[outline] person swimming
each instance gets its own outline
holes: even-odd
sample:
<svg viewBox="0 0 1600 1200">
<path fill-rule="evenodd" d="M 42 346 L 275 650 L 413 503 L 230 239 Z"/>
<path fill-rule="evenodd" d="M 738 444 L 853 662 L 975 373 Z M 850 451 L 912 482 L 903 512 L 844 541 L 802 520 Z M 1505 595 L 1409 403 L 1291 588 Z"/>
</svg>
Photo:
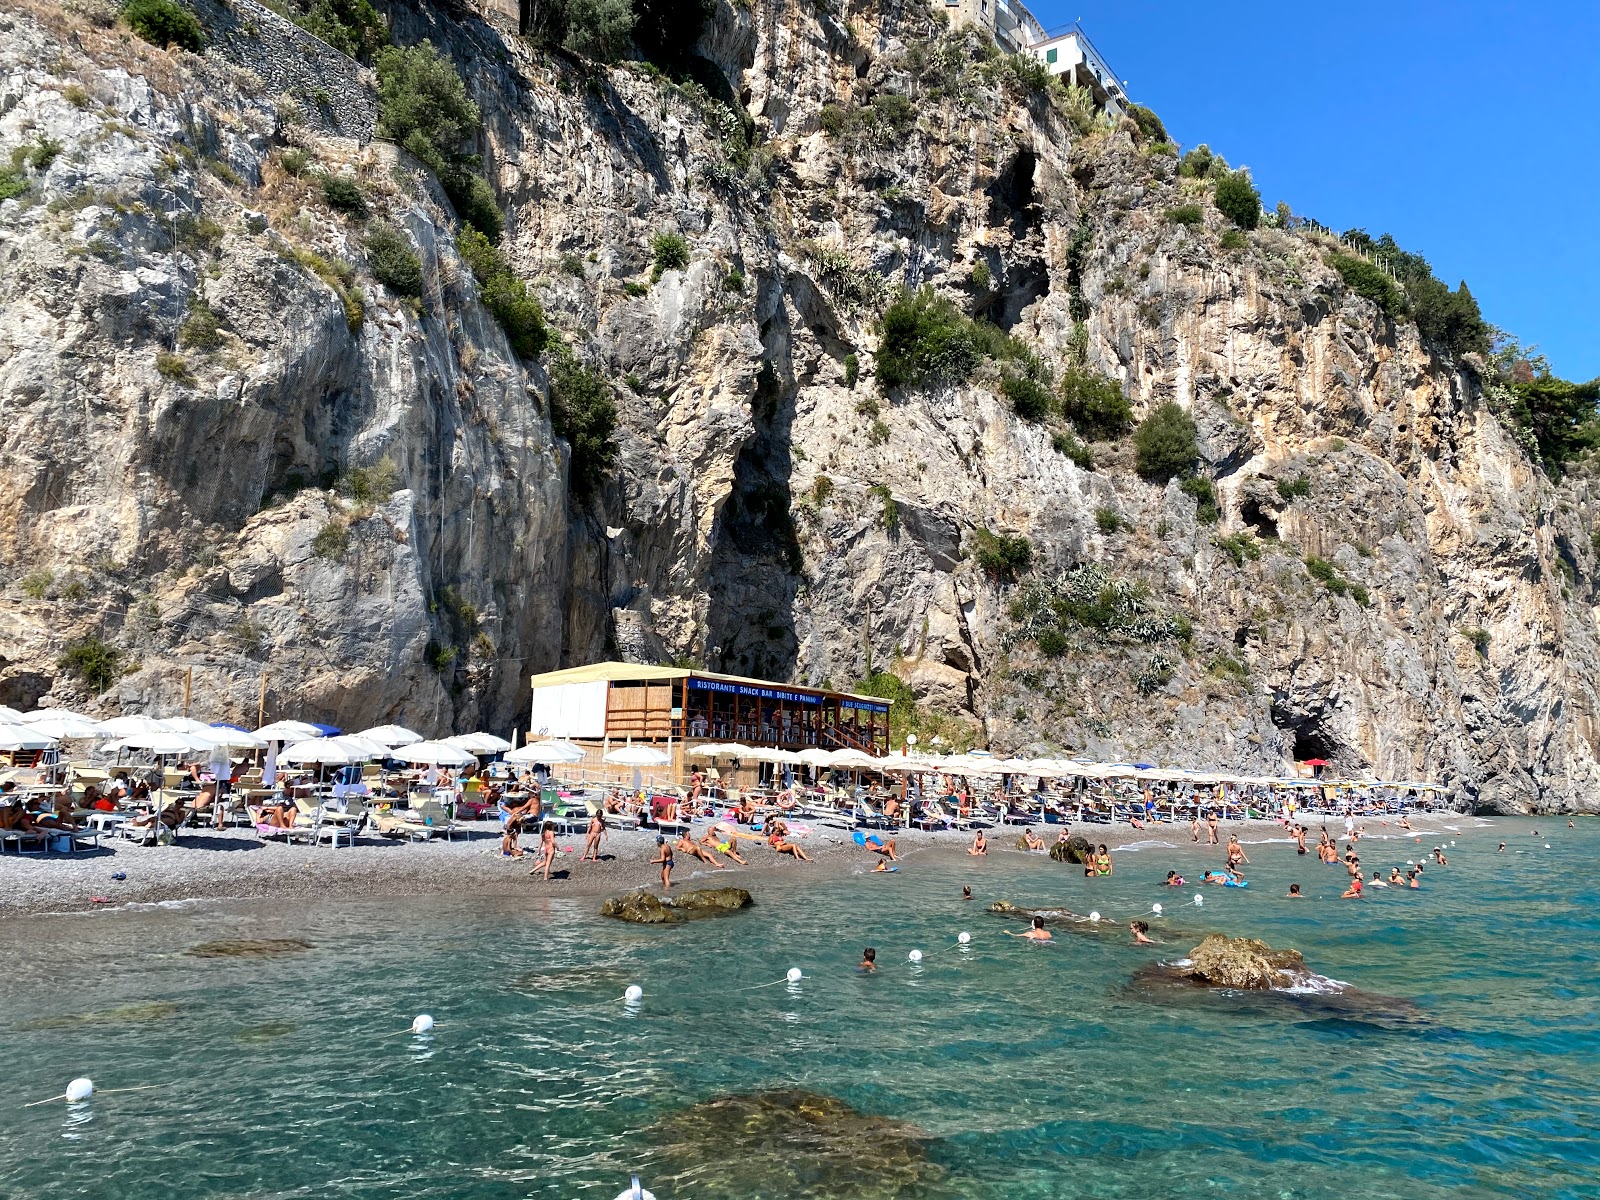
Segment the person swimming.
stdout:
<svg viewBox="0 0 1600 1200">
<path fill-rule="evenodd" d="M 1300 884 L 1296 883 L 1292 883 L 1289 888 L 1286 898 L 1303 898 Z"/>
<path fill-rule="evenodd" d="M 1169 870 L 1166 878 L 1164 882 L 1164 886 L 1173 887 L 1180 887 L 1185 886 L 1185 879 L 1174 870 Z"/>
<path fill-rule="evenodd" d="M 858 966 L 858 970 L 865 973 L 875 972 L 877 970 L 876 963 L 876 949 L 873 947 L 868 947 L 864 950 L 862 961 Z"/>
<path fill-rule="evenodd" d="M 1022 936 L 1028 939 L 1038 941 L 1048 941 L 1052 939 L 1052 935 L 1044 926 L 1044 919 L 1038 915 L 1032 918 L 1032 927 L 1026 932 Z"/>
<path fill-rule="evenodd" d="M 1155 943 L 1148 935 L 1149 926 L 1147 922 L 1140 920 L 1130 921 L 1130 930 L 1133 936 L 1133 943 L 1137 945 L 1150 945 Z"/>
<path fill-rule="evenodd" d="M 1351 878 L 1350 885 L 1340 898 L 1363 898 L 1363 883 L 1360 875 L 1356 875 Z"/>
<path fill-rule="evenodd" d="M 972 892 L 970 886 L 963 886 L 962 891 L 962 901 L 971 901 L 973 898 Z"/>
</svg>

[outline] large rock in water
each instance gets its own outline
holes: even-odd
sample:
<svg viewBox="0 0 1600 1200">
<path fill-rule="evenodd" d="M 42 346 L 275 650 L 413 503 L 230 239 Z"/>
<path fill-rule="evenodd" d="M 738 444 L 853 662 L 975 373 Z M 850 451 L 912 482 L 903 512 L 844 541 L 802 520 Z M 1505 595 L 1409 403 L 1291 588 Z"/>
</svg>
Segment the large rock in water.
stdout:
<svg viewBox="0 0 1600 1200">
<path fill-rule="evenodd" d="M 753 1197 L 854 1197 L 858 1200 L 924 1196 L 945 1178 L 944 1168 L 927 1160 L 928 1134 L 904 1121 L 859 1111 L 838 1098 L 796 1088 L 718 1097 L 665 1116 L 646 1133 L 657 1146 L 676 1195 L 691 1195 L 704 1200 L 749 1200 Z"/>
<path fill-rule="evenodd" d="M 635 923 L 652 924 L 676 923 L 695 918 L 739 910 L 752 904 L 753 899 L 748 891 L 740 888 L 725 887 L 690 891 L 675 897 L 659 897 L 647 891 L 636 891 L 608 898 L 601 906 L 601 915 Z"/>
<path fill-rule="evenodd" d="M 1088 840 L 1079 835 L 1073 835 L 1064 841 L 1057 841 L 1050 849 L 1049 854 L 1052 859 L 1061 862 L 1080 864 L 1086 861 L 1093 852 L 1093 846 Z"/>
<path fill-rule="evenodd" d="M 1283 988 L 1308 972 L 1303 957 L 1295 950 L 1275 950 L 1259 940 L 1246 938 L 1230 938 L 1220 934 L 1211 934 L 1191 951 L 1185 973 L 1206 986 L 1245 989 Z"/>
</svg>

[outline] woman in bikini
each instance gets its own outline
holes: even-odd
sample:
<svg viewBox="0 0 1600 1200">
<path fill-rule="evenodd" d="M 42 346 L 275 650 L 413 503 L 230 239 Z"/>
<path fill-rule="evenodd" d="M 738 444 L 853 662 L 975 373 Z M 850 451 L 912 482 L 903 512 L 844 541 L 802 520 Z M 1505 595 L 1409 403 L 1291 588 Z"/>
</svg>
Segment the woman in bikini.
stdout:
<svg viewBox="0 0 1600 1200">
<path fill-rule="evenodd" d="M 1092 861 L 1094 875 L 1102 877 L 1109 877 L 1113 875 L 1114 867 L 1106 845 L 1103 843 L 1098 846 Z"/>
</svg>

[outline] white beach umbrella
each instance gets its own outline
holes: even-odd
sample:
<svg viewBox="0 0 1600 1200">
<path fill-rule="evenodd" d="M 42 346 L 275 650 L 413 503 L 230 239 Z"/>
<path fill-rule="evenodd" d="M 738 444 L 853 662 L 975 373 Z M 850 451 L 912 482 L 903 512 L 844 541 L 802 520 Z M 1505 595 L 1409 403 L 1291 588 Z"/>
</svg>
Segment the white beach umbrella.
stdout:
<svg viewBox="0 0 1600 1200">
<path fill-rule="evenodd" d="M 281 720 L 261 727 L 254 732 L 265 741 L 295 742 L 324 737 L 323 731 L 317 727 L 308 723 L 295 720 Z"/>
<path fill-rule="evenodd" d="M 100 721 L 85 714 L 62 708 L 43 708 L 24 713 L 16 714 L 13 718 L 6 715 L 16 711 L 5 706 L 0 706 L 0 722 L 34 724 L 40 721 L 52 719 L 88 722 L 99 725 Z"/>
<path fill-rule="evenodd" d="M 100 722 L 103 733 L 109 736 L 121 738 L 133 734 L 138 734 L 153 731 L 160 731 L 162 727 L 157 719 L 140 715 L 125 715 L 104 720 Z"/>
<path fill-rule="evenodd" d="M 692 749 L 687 753 L 698 757 L 717 758 L 721 757 L 740 758 L 750 757 L 754 752 L 753 747 L 740 743 L 706 743 Z"/>
<path fill-rule="evenodd" d="M 475 756 L 462 748 L 443 741 L 426 741 L 393 750 L 392 756 L 401 760 L 421 765 L 450 767 L 473 765 L 476 761 Z"/>
<path fill-rule="evenodd" d="M 142 750 L 158 756 L 190 754 L 201 748 L 210 749 L 209 745 L 200 747 L 192 735 L 173 731 L 156 729 L 129 734 L 106 747 L 115 750 Z"/>
<path fill-rule="evenodd" d="M 206 723 L 193 718 L 183 717 L 172 717 L 158 720 L 157 724 L 159 728 L 173 732 L 210 734 L 213 728 Z"/>
<path fill-rule="evenodd" d="M 103 735 L 103 728 L 98 722 L 69 713 L 63 716 L 38 716 L 33 713 L 26 727 L 45 736 L 57 739 L 80 740 L 97 738 Z"/>
<path fill-rule="evenodd" d="M 0 726 L 0 751 L 11 751 L 47 749 L 55 745 L 58 739 L 29 726 L 8 723 Z"/>
<path fill-rule="evenodd" d="M 8 706 L 0 705 L 0 723 L 10 724 L 25 723 L 28 715 Z"/>
<path fill-rule="evenodd" d="M 424 741 L 423 735 L 407 728 L 394 724 L 385 724 L 358 731 L 357 736 L 378 742 L 391 749 Z"/>
<path fill-rule="evenodd" d="M 658 749 L 642 745 L 636 746 L 631 744 L 613 750 L 603 756 L 603 761 L 613 764 L 631 766 L 659 766 L 668 764 L 671 760 L 668 754 Z"/>
<path fill-rule="evenodd" d="M 344 765 L 364 761 L 363 751 L 334 739 L 318 737 L 300 740 L 284 747 L 277 756 L 277 764 L 302 765 Z"/>
<path fill-rule="evenodd" d="M 853 748 L 847 748 L 831 752 L 829 766 L 856 769 L 879 769 L 880 758 Z"/>
<path fill-rule="evenodd" d="M 380 741 L 358 734 L 344 734 L 322 740 L 335 743 L 356 753 L 361 761 L 386 758 L 392 754 L 392 749 Z"/>
<path fill-rule="evenodd" d="M 265 748 L 267 741 L 255 733 L 225 724 L 208 726 L 200 735 L 207 738 L 217 745 L 232 749 L 258 749 Z"/>
<path fill-rule="evenodd" d="M 512 747 L 510 742 L 495 735 L 479 731 L 472 733 L 448 737 L 442 740 L 477 755 L 487 755 L 509 751 Z"/>
<path fill-rule="evenodd" d="M 588 755 L 584 749 L 569 742 L 558 740 L 548 740 L 529 744 L 519 749 L 511 750 L 502 756 L 502 761 L 513 764 L 530 763 L 556 764 L 561 763 L 576 763 L 584 760 Z"/>
<path fill-rule="evenodd" d="M 794 765 L 800 761 L 795 753 L 774 747 L 759 747 L 750 750 L 743 756 L 753 761 L 777 763 Z"/>
<path fill-rule="evenodd" d="M 832 765 L 832 756 L 830 751 L 817 747 L 811 747 L 797 752 L 797 758 L 800 763 L 813 767 L 827 767 Z"/>
</svg>

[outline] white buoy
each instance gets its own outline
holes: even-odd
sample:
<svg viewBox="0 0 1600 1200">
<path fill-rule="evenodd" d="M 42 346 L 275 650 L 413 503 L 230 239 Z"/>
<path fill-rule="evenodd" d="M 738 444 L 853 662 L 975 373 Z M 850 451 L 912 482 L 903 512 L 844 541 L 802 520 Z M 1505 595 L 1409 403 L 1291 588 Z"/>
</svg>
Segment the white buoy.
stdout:
<svg viewBox="0 0 1600 1200">
<path fill-rule="evenodd" d="M 1544 848 L 1548 849 L 1552 848 L 1550 843 L 1545 843 Z"/>
<path fill-rule="evenodd" d="M 803 973 L 801 969 L 797 967 L 791 967 L 786 974 L 786 978 L 789 983 L 795 983 L 800 981 L 803 977 Z"/>
<path fill-rule="evenodd" d="M 70 1103 L 79 1103 L 87 1100 L 92 1096 L 94 1089 L 91 1079 L 84 1077 L 79 1077 L 70 1081 L 66 1088 L 64 1095 L 66 1100 Z"/>
<path fill-rule="evenodd" d="M 909 960 L 913 963 L 919 963 L 922 961 L 923 955 L 919 949 L 913 949 L 909 954 Z"/>
<path fill-rule="evenodd" d="M 1204 895 L 1197 893 L 1194 897 L 1193 902 L 1195 906 L 1203 906 L 1204 902 Z"/>
<path fill-rule="evenodd" d="M 1455 847 L 1456 845 L 1457 844 L 1455 840 L 1451 840 L 1450 843 L 1449 843 L 1451 847 Z"/>
<path fill-rule="evenodd" d="M 1089 915 L 1089 919 L 1091 923 L 1098 923 L 1101 918 L 1099 911 L 1092 911 Z"/>
<path fill-rule="evenodd" d="M 1409 867 L 1413 865 L 1413 860 L 1407 859 L 1405 865 Z"/>
<path fill-rule="evenodd" d="M 963 945 L 968 945 L 971 941 L 971 936 L 969 932 L 964 931 L 958 934 L 958 942 Z"/>
<path fill-rule="evenodd" d="M 1160 916 L 1163 911 L 1163 907 L 1161 903 L 1157 902 L 1152 907 L 1152 913 Z"/>
<path fill-rule="evenodd" d="M 633 1176 L 630 1187 L 618 1195 L 614 1200 L 655 1200 L 654 1194 L 642 1187 L 637 1176 Z"/>
<path fill-rule="evenodd" d="M 431 1015 L 425 1014 L 420 1014 L 414 1018 L 411 1027 L 411 1032 L 418 1034 L 429 1032 L 434 1028 L 435 1022 Z"/>
<path fill-rule="evenodd" d="M 629 985 L 625 990 L 624 997 L 625 1001 L 632 1003 L 638 1002 L 643 996 L 642 988 L 638 985 Z"/>
</svg>

